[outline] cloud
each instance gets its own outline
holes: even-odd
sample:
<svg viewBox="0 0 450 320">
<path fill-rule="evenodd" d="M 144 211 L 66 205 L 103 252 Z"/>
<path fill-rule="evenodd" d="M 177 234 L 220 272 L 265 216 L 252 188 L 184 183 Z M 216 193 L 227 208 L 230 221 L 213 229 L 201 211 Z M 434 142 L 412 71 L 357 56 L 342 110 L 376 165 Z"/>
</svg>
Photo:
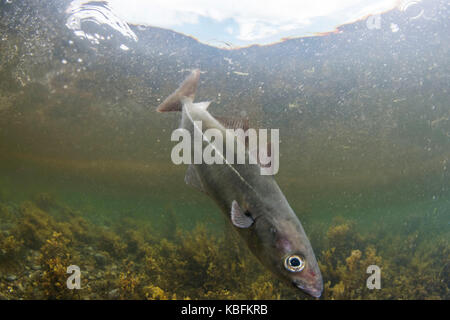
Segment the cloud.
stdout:
<svg viewBox="0 0 450 320">
<path fill-rule="evenodd" d="M 206 20 L 219 24 L 229 21 L 233 21 L 237 27 L 223 26 L 223 36 L 228 38 L 232 35 L 240 43 L 264 42 L 270 39 L 280 38 L 294 34 L 301 36 L 304 32 L 325 31 L 330 30 L 316 30 L 312 28 L 331 29 L 337 25 L 353 21 L 369 14 L 373 14 L 388 10 L 396 6 L 398 0 L 319 0 L 315 1 L 307 0 L 281 0 L 271 1 L 251 0 L 232 0 L 222 1 L 200 0 L 109 0 L 110 5 L 116 13 L 129 23 L 142 24 L 172 29 L 181 32 L 186 26 L 199 24 Z M 194 33 L 193 36 L 200 37 Z M 207 29 L 202 32 L 207 33 Z M 215 37 L 220 38 L 220 34 Z"/>
</svg>

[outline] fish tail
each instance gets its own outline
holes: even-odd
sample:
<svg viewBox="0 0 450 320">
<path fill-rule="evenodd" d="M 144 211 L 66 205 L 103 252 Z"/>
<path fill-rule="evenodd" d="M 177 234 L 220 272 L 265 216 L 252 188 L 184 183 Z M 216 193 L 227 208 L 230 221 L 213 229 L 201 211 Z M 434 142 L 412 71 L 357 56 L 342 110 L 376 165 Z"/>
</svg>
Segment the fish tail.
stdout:
<svg viewBox="0 0 450 320">
<path fill-rule="evenodd" d="M 178 89 L 174 92 L 168 97 L 155 109 L 159 112 L 163 112 L 182 111 L 182 101 L 186 99 L 186 98 L 192 101 L 194 100 L 198 82 L 199 81 L 200 71 L 199 69 L 194 69 L 191 73 L 181 84 Z"/>
</svg>

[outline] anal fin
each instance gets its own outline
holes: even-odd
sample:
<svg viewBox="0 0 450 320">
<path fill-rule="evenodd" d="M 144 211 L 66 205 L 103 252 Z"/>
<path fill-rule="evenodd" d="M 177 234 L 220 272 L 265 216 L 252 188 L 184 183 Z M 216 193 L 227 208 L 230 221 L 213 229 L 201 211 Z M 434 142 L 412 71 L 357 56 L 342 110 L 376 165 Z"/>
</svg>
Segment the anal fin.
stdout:
<svg viewBox="0 0 450 320">
<path fill-rule="evenodd" d="M 189 164 L 187 171 L 186 170 L 185 180 L 186 184 L 187 184 L 193 187 L 206 194 L 208 194 L 196 170 L 192 164 L 190 166 Z"/>
</svg>

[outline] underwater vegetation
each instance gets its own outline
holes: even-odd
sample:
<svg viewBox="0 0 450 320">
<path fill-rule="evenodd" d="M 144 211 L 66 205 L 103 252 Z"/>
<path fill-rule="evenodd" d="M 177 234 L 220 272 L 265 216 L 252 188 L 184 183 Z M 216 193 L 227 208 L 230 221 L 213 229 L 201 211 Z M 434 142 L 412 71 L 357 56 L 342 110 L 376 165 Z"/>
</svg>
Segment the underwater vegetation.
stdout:
<svg viewBox="0 0 450 320">
<path fill-rule="evenodd" d="M 90 208 L 64 203 L 76 178 L 88 183 L 91 188 L 82 192 L 98 198 L 105 185 L 120 189 L 119 198 L 126 193 L 155 193 L 155 199 L 163 198 L 185 188 L 179 176 L 184 169 L 170 163 L 170 127 L 175 128 L 174 119 L 163 120 L 152 113 L 160 100 L 171 93 L 185 69 L 199 68 L 205 71 L 199 98 L 213 100 L 212 111 L 218 115 L 236 116 L 245 112 L 256 127 L 282 128 L 284 163 L 280 176 L 286 196 L 297 211 L 314 248 L 324 279 L 323 299 L 449 299 L 449 190 L 450 110 L 448 101 L 449 35 L 442 26 L 448 24 L 448 1 L 430 0 L 426 12 L 427 19 L 410 19 L 404 11 L 382 13 L 382 30 L 368 30 L 365 20 L 343 26 L 341 31 L 326 36 L 291 39 L 278 44 L 234 50 L 221 50 L 199 43 L 192 38 L 159 28 L 130 26 L 140 41 L 128 40 L 117 33 L 109 40 L 93 45 L 66 27 L 68 1 L 43 0 L 0 1 L 0 299 L 312 299 L 268 274 L 231 229 L 210 229 L 199 219 L 183 218 L 200 223 L 193 229 L 181 227 L 174 217 L 183 215 L 183 206 L 191 193 L 182 193 L 182 204 L 162 228 L 150 220 L 119 209 L 121 216 L 101 217 L 100 206 L 114 207 L 107 195 Z M 383 202 L 394 203 L 419 202 L 431 199 L 448 199 L 435 218 L 433 210 L 381 210 L 350 218 L 342 208 L 367 201 L 360 208 L 378 208 Z M 81 290 L 67 290 L 66 283 L 69 265 L 78 265 L 81 271 Z M 381 267 L 381 289 L 368 290 L 366 284 L 370 264 Z M 60 186 L 61 198 L 48 193 L 33 194 L 35 190 L 47 190 L 53 180 Z M 108 39 L 112 31 L 92 22 L 88 30 Z M 162 210 L 162 204 L 148 202 L 143 205 L 150 216 Z M 396 223 L 376 226 L 385 216 Z M 392 32 L 389 21 L 399 26 L 401 32 Z M 16 200 L 19 187 L 28 195 Z M 313 219 L 302 213 L 321 213 Z M 126 52 L 120 48 L 122 43 L 131 49 Z M 369 200 L 363 197 L 381 192 Z M 430 228 L 429 220 L 440 228 Z M 30 185 L 40 181 L 35 189 Z"/>
<path fill-rule="evenodd" d="M 416 248 L 419 244 L 419 232 L 404 236 L 395 236 L 386 238 L 370 237 L 364 237 L 357 233 L 353 223 L 348 221 L 343 221 L 329 228 L 327 235 L 327 241 L 330 247 L 323 251 L 319 263 L 322 271 L 328 280 L 325 284 L 324 298 L 333 299 L 449 299 L 449 271 L 450 253 L 448 239 L 442 237 L 437 243 L 424 241 L 421 249 Z M 369 277 L 366 271 L 369 265 L 378 265 L 382 271 L 381 290 L 370 290 L 365 286 L 360 285 Z M 388 251 L 376 248 L 389 248 Z"/>
<path fill-rule="evenodd" d="M 28 201 L 19 204 L 3 202 L 0 205 L 0 299 L 280 299 L 312 299 L 276 279 L 262 267 L 232 230 L 225 229 L 224 233 L 213 233 L 201 224 L 190 231 L 175 228 L 170 236 L 164 237 L 154 231 L 149 223 L 137 218 L 118 218 L 107 226 L 91 222 L 82 212 L 71 209 L 48 194 L 41 194 Z M 367 235 L 359 232 L 354 221 L 338 217 L 328 227 L 318 226 L 311 233 L 312 242 L 316 244 L 319 263 L 324 279 L 325 288 L 322 299 L 449 299 L 450 252 L 448 239 L 445 235 L 431 240 L 418 230 L 412 231 L 408 228 L 391 236 L 381 230 Z M 378 265 L 382 271 L 381 290 L 369 290 L 366 285 L 367 276 L 366 270 L 369 265 Z M 69 290 L 66 286 L 69 265 L 78 265 L 81 271 L 81 290 Z"/>
</svg>

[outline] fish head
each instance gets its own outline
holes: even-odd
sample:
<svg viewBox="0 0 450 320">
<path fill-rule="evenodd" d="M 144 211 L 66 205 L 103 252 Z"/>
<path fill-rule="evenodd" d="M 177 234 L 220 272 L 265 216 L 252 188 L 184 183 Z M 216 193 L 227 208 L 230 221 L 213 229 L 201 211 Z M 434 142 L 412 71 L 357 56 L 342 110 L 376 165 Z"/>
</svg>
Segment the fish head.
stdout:
<svg viewBox="0 0 450 320">
<path fill-rule="evenodd" d="M 306 293 L 317 298 L 321 296 L 323 289 L 323 282 L 321 273 L 311 245 L 298 219 L 285 219 L 283 220 L 266 221 L 257 221 L 255 227 L 261 246 L 258 251 L 258 257 L 260 261 L 278 277 Z"/>
</svg>

